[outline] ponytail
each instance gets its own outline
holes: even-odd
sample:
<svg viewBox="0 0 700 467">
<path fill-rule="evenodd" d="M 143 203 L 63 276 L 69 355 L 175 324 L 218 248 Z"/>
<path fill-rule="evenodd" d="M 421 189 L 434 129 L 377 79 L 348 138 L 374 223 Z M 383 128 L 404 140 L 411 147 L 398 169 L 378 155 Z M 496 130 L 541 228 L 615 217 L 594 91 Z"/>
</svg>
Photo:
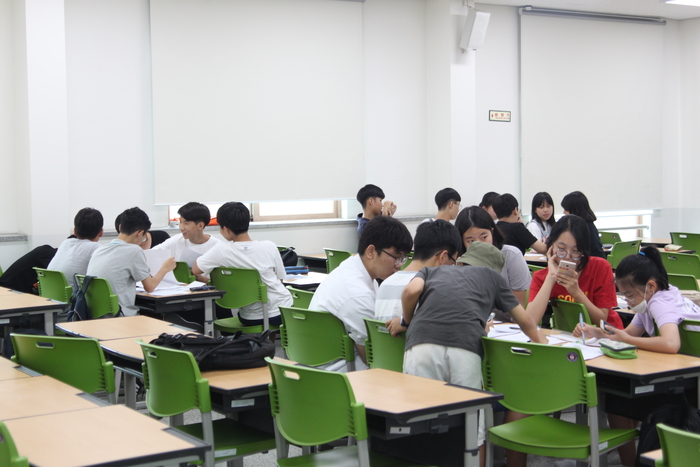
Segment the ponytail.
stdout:
<svg viewBox="0 0 700 467">
<path fill-rule="evenodd" d="M 617 267 L 615 271 L 615 277 L 617 281 L 626 280 L 638 286 L 643 286 L 651 279 L 655 280 L 659 290 L 667 290 L 669 287 L 668 276 L 665 268 L 662 262 L 661 256 L 657 248 L 652 246 L 644 247 L 638 254 L 630 255 L 624 258 Z"/>
</svg>

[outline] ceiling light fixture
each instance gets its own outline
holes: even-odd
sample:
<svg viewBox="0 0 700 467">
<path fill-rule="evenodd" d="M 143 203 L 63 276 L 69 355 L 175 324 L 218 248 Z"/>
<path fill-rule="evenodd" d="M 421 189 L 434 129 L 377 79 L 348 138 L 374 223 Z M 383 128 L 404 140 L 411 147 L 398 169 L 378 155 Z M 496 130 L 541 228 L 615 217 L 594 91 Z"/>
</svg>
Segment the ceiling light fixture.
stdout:
<svg viewBox="0 0 700 467">
<path fill-rule="evenodd" d="M 671 5 L 678 5 L 695 6 L 700 7 L 700 0 L 661 0 L 663 4 L 664 3 Z"/>
</svg>

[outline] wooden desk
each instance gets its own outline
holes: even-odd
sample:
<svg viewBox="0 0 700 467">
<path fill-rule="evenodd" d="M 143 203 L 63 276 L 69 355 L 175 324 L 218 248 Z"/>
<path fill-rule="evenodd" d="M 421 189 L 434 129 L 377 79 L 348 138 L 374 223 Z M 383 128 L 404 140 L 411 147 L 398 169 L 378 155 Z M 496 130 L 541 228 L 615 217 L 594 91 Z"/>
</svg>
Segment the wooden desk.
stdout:
<svg viewBox="0 0 700 467">
<path fill-rule="evenodd" d="M 165 333 L 175 334 L 193 332 L 192 330 L 168 322 L 145 316 L 132 316 L 115 318 L 62 323 L 57 324 L 56 327 L 70 336 L 79 337 L 95 338 L 101 341 Z"/>
<path fill-rule="evenodd" d="M 0 318 L 21 316 L 25 314 L 40 314 L 44 316 L 44 321 L 45 331 L 49 336 L 54 334 L 55 315 L 64 309 L 66 304 L 62 302 L 58 302 L 31 294 L 11 291 L 0 295 Z"/>
<path fill-rule="evenodd" d="M 529 253 L 529 252 L 524 255 L 524 257 L 527 263 L 532 265 L 544 267 L 547 266 L 547 260 L 546 256 L 538 253 Z"/>
<path fill-rule="evenodd" d="M 0 380 L 18 379 L 31 377 L 31 375 L 24 372 L 20 370 L 17 364 L 8 359 L 0 358 Z"/>
<path fill-rule="evenodd" d="M 204 310 L 204 324 L 203 322 L 204 334 L 213 337 L 214 305 L 215 300 L 222 297 L 226 292 L 217 290 L 194 292 L 188 292 L 164 296 L 160 296 L 144 293 L 137 293 L 135 303 L 139 308 L 148 312 L 157 314 L 176 313 L 180 311 Z"/>
<path fill-rule="evenodd" d="M 47 376 L 36 376 L 38 377 L 20 378 L 0 381 L 0 399 L 2 403 L 0 407 L 0 420 L 4 421 L 18 418 L 88 409 L 98 406 L 97 399 L 85 394 L 80 390 Z"/>
<path fill-rule="evenodd" d="M 210 448 L 205 443 L 183 434 L 149 417 L 122 406 L 108 406 L 97 408 L 4 421 L 20 454 L 27 457 L 31 464 L 44 467 L 119 466 L 176 465 L 203 459 L 205 451 Z"/>
<path fill-rule="evenodd" d="M 305 275 L 302 275 L 302 279 L 283 279 L 282 281 L 285 286 L 290 286 L 295 287 L 301 289 L 315 291 L 319 284 L 329 275 L 324 272 L 314 272 L 312 271 Z"/>
<path fill-rule="evenodd" d="M 310 271 L 326 273 L 327 272 L 326 259 L 326 253 L 311 253 L 309 254 L 299 254 L 298 257 L 302 260 L 304 265 L 308 266 Z"/>
<path fill-rule="evenodd" d="M 0 296 L 15 294 L 21 294 L 22 292 L 15 291 L 11 289 L 3 287 L 0 287 Z"/>
<path fill-rule="evenodd" d="M 640 461 L 642 465 L 653 467 L 656 465 L 656 460 L 663 458 L 661 449 L 651 451 L 644 453 L 640 455 Z"/>
<path fill-rule="evenodd" d="M 644 246 L 648 246 L 653 245 L 659 247 L 663 247 L 668 244 L 672 243 L 670 236 L 669 238 L 642 238 L 641 241 L 641 245 Z"/>
</svg>

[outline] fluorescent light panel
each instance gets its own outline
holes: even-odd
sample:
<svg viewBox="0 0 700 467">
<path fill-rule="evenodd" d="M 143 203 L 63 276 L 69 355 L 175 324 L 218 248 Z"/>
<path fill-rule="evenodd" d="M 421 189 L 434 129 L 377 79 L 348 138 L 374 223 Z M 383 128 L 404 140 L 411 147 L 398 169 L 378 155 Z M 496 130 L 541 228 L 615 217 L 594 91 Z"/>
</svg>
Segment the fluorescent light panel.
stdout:
<svg viewBox="0 0 700 467">
<path fill-rule="evenodd" d="M 692 6 L 696 6 L 700 7 L 700 0 L 663 0 L 661 1 L 668 4 L 683 5 Z"/>
</svg>

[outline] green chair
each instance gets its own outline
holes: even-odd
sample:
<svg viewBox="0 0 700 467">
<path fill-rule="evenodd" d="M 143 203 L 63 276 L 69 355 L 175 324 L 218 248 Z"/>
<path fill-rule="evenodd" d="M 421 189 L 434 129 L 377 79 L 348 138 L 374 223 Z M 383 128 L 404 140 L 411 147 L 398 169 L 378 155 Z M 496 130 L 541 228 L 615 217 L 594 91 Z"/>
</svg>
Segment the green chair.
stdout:
<svg viewBox="0 0 700 467">
<path fill-rule="evenodd" d="M 237 465 L 243 466 L 242 457 L 252 454 L 269 450 L 275 447 L 274 437 L 250 427 L 244 426 L 229 418 L 212 421 L 212 408 L 208 379 L 203 379 L 192 353 L 144 343 L 138 340 L 144 356 L 143 375 L 146 392 L 146 402 L 149 412 L 158 417 L 175 417 L 189 410 L 197 409 L 201 412 L 202 422 L 188 425 L 174 426 L 178 430 L 198 438 L 213 446 L 213 450 L 205 454 L 205 467 L 214 467 L 215 462 L 231 459 L 239 459 Z"/>
<path fill-rule="evenodd" d="M 181 283 L 191 284 L 192 282 L 196 281 L 196 277 L 192 274 L 190 266 L 186 262 L 180 261 L 176 261 L 176 268 L 172 271 L 177 281 Z"/>
<path fill-rule="evenodd" d="M 93 393 L 99 391 L 105 391 L 111 404 L 117 404 L 117 395 L 115 391 L 115 376 L 112 362 L 107 362 L 97 339 L 15 334 L 11 334 L 15 353 L 11 361 L 42 374 L 50 376 L 87 393 Z"/>
<path fill-rule="evenodd" d="M 533 265 L 532 264 L 528 264 L 528 267 L 530 271 L 531 275 L 532 275 L 536 272 L 545 268 L 546 267 Z"/>
<path fill-rule="evenodd" d="M 414 252 L 409 252 L 406 257 L 407 257 L 407 259 L 405 263 L 401 266 L 400 270 L 404 270 L 409 266 L 412 261 L 414 254 Z"/>
<path fill-rule="evenodd" d="M 289 248 L 290 247 L 285 246 L 281 246 L 277 245 L 277 248 L 279 252 L 281 252 Z"/>
<path fill-rule="evenodd" d="M 613 245 L 616 243 L 621 241 L 621 237 L 618 233 L 614 232 L 599 231 L 600 242 L 604 245 Z"/>
<path fill-rule="evenodd" d="M 678 326 L 681 343 L 679 353 L 696 356 L 700 357 L 700 320 L 694 320 L 684 319 Z"/>
<path fill-rule="evenodd" d="M 694 250 L 700 253 L 700 233 L 670 232 L 672 244 L 679 245 L 688 250 Z"/>
<path fill-rule="evenodd" d="M 240 331 L 244 333 L 261 333 L 269 329 L 278 329 L 278 326 L 269 326 L 267 285 L 261 281 L 259 272 L 255 269 L 218 267 L 211 272 L 211 282 L 215 288 L 226 292 L 222 297 L 216 300 L 217 304 L 223 308 L 236 309 L 258 302 L 262 302 L 264 325 L 246 326 L 242 324 L 237 316 L 214 320 L 214 330 L 233 333 Z"/>
<path fill-rule="evenodd" d="M 281 439 L 278 448 L 277 465 L 281 467 L 357 466 L 364 467 L 395 467 L 417 465 L 412 463 L 369 450 L 368 441 L 368 429 L 364 404 L 356 401 L 352 388 L 345 374 L 314 369 L 280 362 L 267 358 L 272 380 L 269 388 L 271 407 L 276 429 L 286 441 L 303 447 L 323 444 L 349 436 L 355 438 L 356 445 L 338 448 L 327 451 L 286 459 L 286 444 Z"/>
<path fill-rule="evenodd" d="M 580 320 L 580 314 L 583 314 L 585 323 L 589 324 L 593 324 L 588 313 L 588 312 L 583 304 L 557 299 L 551 299 L 550 303 L 553 313 L 552 318 L 553 322 L 552 325 L 554 329 L 568 332 L 572 332 L 578 324 Z"/>
<path fill-rule="evenodd" d="M 9 431 L 3 422 L 0 420 L 0 465 L 8 467 L 29 467 L 29 463 L 27 458 L 18 454 L 16 447 Z"/>
<path fill-rule="evenodd" d="M 614 270 L 625 257 L 630 255 L 639 253 L 641 241 L 637 241 L 619 242 L 614 243 L 610 252 L 606 258 Z"/>
<path fill-rule="evenodd" d="M 324 248 L 327 260 L 326 262 L 327 268 L 327 273 L 331 272 L 341 263 L 352 256 L 352 253 L 347 251 Z"/>
<path fill-rule="evenodd" d="M 534 415 L 517 421 L 490 428 L 488 432 L 487 447 L 490 453 L 493 444 L 519 452 L 543 456 L 583 460 L 593 467 L 600 466 L 600 455 L 636 438 L 639 432 L 633 429 L 609 429 L 599 428 L 597 403 L 596 375 L 588 372 L 581 351 L 576 348 L 498 340 L 483 337 L 484 357 L 482 364 L 485 390 L 504 394 L 502 405 L 513 411 Z M 567 422 L 547 415 L 578 404 L 585 404 L 588 408 L 588 425 Z"/>
<path fill-rule="evenodd" d="M 38 287 L 39 295 L 56 301 L 68 303 L 69 302 L 73 292 L 72 286 L 69 285 L 63 272 L 34 267 L 38 280 Z"/>
<path fill-rule="evenodd" d="M 385 326 L 385 322 L 368 318 L 364 318 L 366 328 L 368 333 L 368 337 L 365 341 L 366 356 L 367 362 L 370 368 L 381 368 L 398 372 L 403 372 L 403 362 L 406 338 L 404 332 L 395 337 L 390 334 Z"/>
<path fill-rule="evenodd" d="M 684 430 L 678 429 L 659 423 L 656 426 L 661 446 L 662 454 L 662 458 L 656 460 L 655 467 L 697 467 L 700 454 L 700 434 L 692 433 Z"/>
<path fill-rule="evenodd" d="M 85 297 L 93 319 L 97 319 L 108 315 L 115 316 L 120 312 L 120 307 L 117 295 L 113 293 L 110 283 L 105 278 L 93 277 L 88 287 Z M 85 276 L 75 274 L 78 279 L 78 284 L 82 287 Z"/>
<path fill-rule="evenodd" d="M 700 291 L 700 285 L 695 277 L 690 275 L 676 274 L 668 274 L 668 279 L 670 284 L 676 287 L 681 290 L 689 290 Z"/>
<path fill-rule="evenodd" d="M 700 257 L 696 254 L 688 254 L 662 251 L 660 253 L 663 264 L 669 274 L 677 274 L 690 275 L 700 279 Z"/>
<path fill-rule="evenodd" d="M 290 292 L 292 296 L 293 300 L 293 308 L 299 308 L 308 309 L 311 301 L 313 297 L 314 292 L 298 289 L 291 286 L 287 286 L 287 288 Z"/>
<path fill-rule="evenodd" d="M 311 366 L 320 366 L 341 359 L 345 359 L 349 371 L 354 371 L 355 349 L 354 342 L 347 333 L 343 323 L 331 313 L 326 311 L 315 311 L 290 307 L 280 307 L 283 323 L 280 327 L 281 343 L 289 359 L 301 364 Z"/>
</svg>

